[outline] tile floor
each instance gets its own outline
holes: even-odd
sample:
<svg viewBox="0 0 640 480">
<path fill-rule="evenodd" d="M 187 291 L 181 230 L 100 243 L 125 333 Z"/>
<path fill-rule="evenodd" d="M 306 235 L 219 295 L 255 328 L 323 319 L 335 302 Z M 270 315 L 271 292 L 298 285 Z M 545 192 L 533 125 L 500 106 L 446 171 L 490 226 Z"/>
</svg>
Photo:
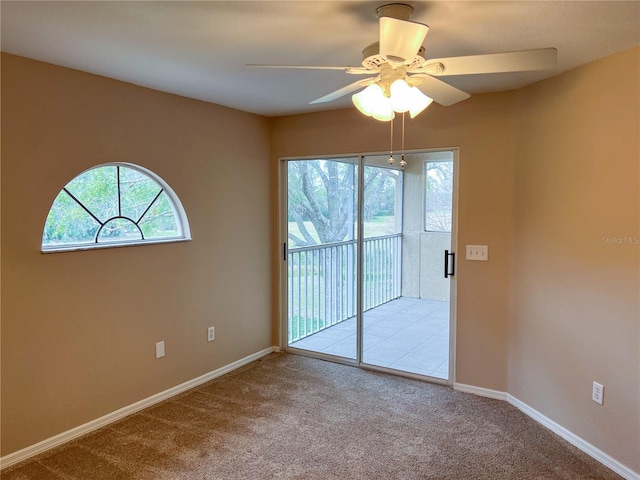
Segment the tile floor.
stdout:
<svg viewBox="0 0 640 480">
<path fill-rule="evenodd" d="M 363 355 L 362 362 L 365 363 L 443 379 L 448 379 L 449 357 L 449 303 L 447 302 L 401 297 L 364 313 Z M 356 326 L 355 317 L 291 344 L 292 347 L 355 359 L 356 355 Z"/>
</svg>

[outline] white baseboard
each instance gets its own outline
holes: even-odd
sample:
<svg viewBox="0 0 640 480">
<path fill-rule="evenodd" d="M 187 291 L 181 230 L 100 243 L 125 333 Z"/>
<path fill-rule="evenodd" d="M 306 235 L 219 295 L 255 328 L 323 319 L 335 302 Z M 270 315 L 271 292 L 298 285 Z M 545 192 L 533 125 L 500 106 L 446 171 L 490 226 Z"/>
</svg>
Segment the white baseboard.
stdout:
<svg viewBox="0 0 640 480">
<path fill-rule="evenodd" d="M 232 371 L 274 352 L 279 351 L 279 347 L 270 347 L 250 355 L 218 369 L 154 395 L 84 424 L 25 448 L 0 458 L 0 470 L 20 462 L 77 438 L 121 419 L 127 416 L 186 391 Z"/>
<path fill-rule="evenodd" d="M 535 420 L 593 458 L 618 474 L 627 480 L 640 480 L 640 474 L 631 470 L 600 450 L 565 428 L 511 395 L 507 395 L 507 401 L 527 415 Z"/>
<path fill-rule="evenodd" d="M 465 384 L 457 383 L 453 383 L 454 390 L 477 395 L 489 398 L 500 400 L 507 400 L 507 393 L 505 392 L 483 388 Z"/>
<path fill-rule="evenodd" d="M 524 413 L 561 437 L 599 462 L 612 470 L 627 480 L 640 480 L 640 474 L 623 465 L 605 453 L 555 422 L 508 393 L 464 384 L 454 383 L 454 389 L 461 392 L 470 393 L 485 397 L 506 401 L 517 408 Z"/>
</svg>

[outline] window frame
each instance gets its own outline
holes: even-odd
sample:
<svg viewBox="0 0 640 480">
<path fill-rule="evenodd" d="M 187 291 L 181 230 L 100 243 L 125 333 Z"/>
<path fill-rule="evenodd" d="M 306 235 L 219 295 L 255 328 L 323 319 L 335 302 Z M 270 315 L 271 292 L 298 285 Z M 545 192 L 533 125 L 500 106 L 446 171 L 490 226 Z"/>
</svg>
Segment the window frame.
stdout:
<svg viewBox="0 0 640 480">
<path fill-rule="evenodd" d="M 183 206 L 179 198 L 172 188 L 160 176 L 148 169 L 139 165 L 125 162 L 107 162 L 90 167 L 76 175 L 64 185 L 56 195 L 47 213 L 42 231 L 43 235 L 47 224 L 47 219 L 59 194 L 64 191 L 82 208 L 100 224 L 95 241 L 88 243 L 72 243 L 53 245 L 43 245 L 44 238 L 41 239 L 41 253 L 52 253 L 124 247 L 154 244 L 183 242 L 192 240 L 188 219 Z M 151 202 L 138 221 L 139 222 L 160 196 L 164 192 L 168 201 L 171 204 L 179 234 L 178 236 L 162 238 L 145 239 L 143 234 L 141 239 L 99 242 L 98 239 L 103 227 L 113 220 L 119 218 L 124 218 L 130 221 L 140 229 L 137 223 L 132 219 L 118 215 L 103 221 L 99 220 L 94 213 L 71 193 L 66 190 L 68 185 L 76 179 L 92 170 L 110 166 L 127 168 L 141 174 L 155 182 L 161 189 Z M 118 201 L 121 201 L 119 184 L 118 186 Z"/>
</svg>

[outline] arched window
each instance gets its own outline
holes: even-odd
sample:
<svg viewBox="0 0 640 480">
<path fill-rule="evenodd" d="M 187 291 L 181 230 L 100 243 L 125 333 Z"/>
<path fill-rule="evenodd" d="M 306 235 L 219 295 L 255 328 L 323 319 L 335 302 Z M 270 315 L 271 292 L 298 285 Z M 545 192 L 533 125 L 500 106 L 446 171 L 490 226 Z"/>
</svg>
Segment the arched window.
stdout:
<svg viewBox="0 0 640 480">
<path fill-rule="evenodd" d="M 42 251 L 47 252 L 109 247 L 148 243 L 154 243 L 190 240 L 190 230 L 185 212 L 178 198 L 169 185 L 152 172 L 139 166 L 123 163 L 109 163 L 96 166 L 83 172 L 68 183 L 59 193 L 54 201 L 46 219 L 42 241 Z"/>
</svg>

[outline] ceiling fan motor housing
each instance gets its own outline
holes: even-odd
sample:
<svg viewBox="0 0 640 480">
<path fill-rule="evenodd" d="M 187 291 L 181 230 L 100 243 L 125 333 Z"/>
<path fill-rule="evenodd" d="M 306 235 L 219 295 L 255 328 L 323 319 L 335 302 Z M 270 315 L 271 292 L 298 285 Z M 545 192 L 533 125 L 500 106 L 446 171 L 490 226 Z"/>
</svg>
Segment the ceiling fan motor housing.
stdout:
<svg viewBox="0 0 640 480">
<path fill-rule="evenodd" d="M 414 10 L 412 6 L 404 3 L 392 3 L 379 6 L 376 11 L 378 18 L 383 17 L 389 17 L 397 19 L 406 21 L 410 20 L 410 18 Z"/>
<path fill-rule="evenodd" d="M 363 49 L 362 53 L 363 57 L 362 64 L 364 68 L 376 71 L 380 69 L 384 64 L 389 63 L 387 59 L 379 54 L 379 42 L 374 42 Z M 421 46 L 413 60 L 404 64 L 404 66 L 409 71 L 420 68 L 425 61 L 425 51 L 424 46 Z"/>
</svg>

